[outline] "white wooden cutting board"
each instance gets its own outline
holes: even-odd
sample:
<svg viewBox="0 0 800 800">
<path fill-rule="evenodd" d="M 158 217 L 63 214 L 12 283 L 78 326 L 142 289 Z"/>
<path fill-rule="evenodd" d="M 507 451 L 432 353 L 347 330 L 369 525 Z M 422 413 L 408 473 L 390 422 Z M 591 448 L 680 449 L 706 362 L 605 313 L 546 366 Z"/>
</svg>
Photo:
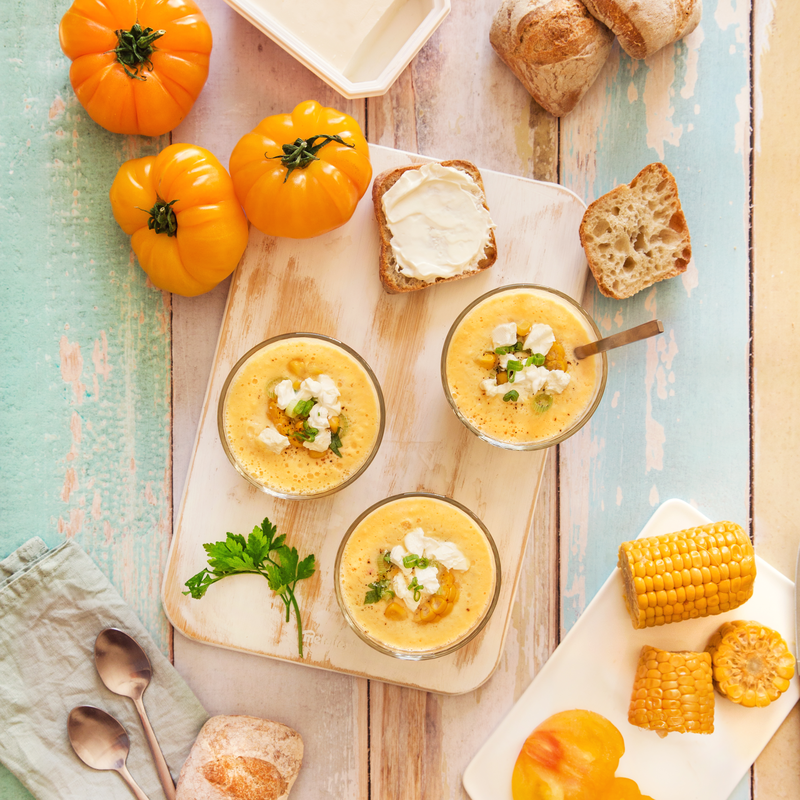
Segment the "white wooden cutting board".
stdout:
<svg viewBox="0 0 800 800">
<path fill-rule="evenodd" d="M 498 260 L 492 268 L 475 277 L 401 295 L 384 294 L 378 275 L 379 237 L 369 190 L 348 224 L 324 236 L 304 241 L 268 237 L 251 227 L 250 244 L 232 282 L 182 503 L 168 559 L 162 595 L 165 612 L 178 631 L 201 642 L 442 693 L 457 694 L 472 691 L 488 679 L 499 663 L 544 463 L 544 452 L 510 452 L 485 444 L 467 431 L 450 410 L 441 387 L 440 360 L 443 341 L 455 317 L 476 297 L 504 283 L 531 282 L 554 287 L 580 299 L 588 269 L 577 233 L 586 206 L 564 187 L 482 170 L 489 207 L 496 226 Z M 502 563 L 502 588 L 494 616 L 477 639 L 450 656 L 414 664 L 379 654 L 357 638 L 342 619 L 333 591 L 333 566 L 338 546 L 349 525 L 365 508 L 392 494 L 420 490 L 441 493 L 462 502 L 484 521 L 496 541 Z M 220 389 L 231 368 L 245 351 L 267 338 L 286 332 L 317 332 L 343 340 L 363 356 L 375 371 L 385 395 L 387 419 L 382 447 L 370 467 L 356 482 L 331 497 L 297 501 L 277 500 L 251 487 L 228 462 L 219 439 L 216 416 Z M 224 539 L 227 532 L 247 533 L 267 515 L 302 555 L 315 552 L 319 571 L 297 587 L 303 617 L 305 658 L 299 660 L 295 622 L 283 623 L 283 606 L 260 576 L 238 576 L 216 583 L 200 601 L 181 594 L 186 580 L 207 565 L 202 543 Z M 370 146 L 374 172 L 432 159 L 377 146 Z"/>
</svg>

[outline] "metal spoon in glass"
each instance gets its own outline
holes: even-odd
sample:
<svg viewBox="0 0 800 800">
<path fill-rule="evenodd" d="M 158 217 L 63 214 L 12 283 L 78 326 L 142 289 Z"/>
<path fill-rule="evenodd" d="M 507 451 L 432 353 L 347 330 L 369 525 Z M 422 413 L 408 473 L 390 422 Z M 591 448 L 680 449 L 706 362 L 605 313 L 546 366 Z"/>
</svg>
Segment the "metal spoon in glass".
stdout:
<svg viewBox="0 0 800 800">
<path fill-rule="evenodd" d="M 663 333 L 664 329 L 663 324 L 660 320 L 654 320 L 585 345 L 574 348 L 574 354 L 578 360 L 609 350 L 613 349 Z"/>
<path fill-rule="evenodd" d="M 150 682 L 152 675 L 152 668 L 148 658 L 138 643 L 123 631 L 113 628 L 100 631 L 95 644 L 95 662 L 98 673 L 105 686 L 112 692 L 132 699 L 141 719 L 145 737 L 154 759 L 158 776 L 168 800 L 176 800 L 175 786 L 166 762 L 146 713 L 142 700 L 142 696 Z"/>
<path fill-rule="evenodd" d="M 116 770 L 130 787 L 137 800 L 149 800 L 128 772 L 126 762 L 130 745 L 128 735 L 120 723 L 105 711 L 91 706 L 78 706 L 70 712 L 67 725 L 70 742 L 77 756 L 90 767 L 97 770 Z"/>
</svg>

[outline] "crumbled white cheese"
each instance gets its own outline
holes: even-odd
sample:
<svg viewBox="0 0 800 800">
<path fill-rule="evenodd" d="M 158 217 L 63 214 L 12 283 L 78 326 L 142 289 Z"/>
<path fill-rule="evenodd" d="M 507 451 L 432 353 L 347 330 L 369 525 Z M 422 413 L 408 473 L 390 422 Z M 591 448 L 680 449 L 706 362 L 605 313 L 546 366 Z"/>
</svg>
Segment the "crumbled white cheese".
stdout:
<svg viewBox="0 0 800 800">
<path fill-rule="evenodd" d="M 530 351 L 534 354 L 548 355 L 547 354 L 555 341 L 555 337 L 551 327 L 542 323 L 534 323 L 523 344 L 523 348 Z"/>
<path fill-rule="evenodd" d="M 324 452 L 330 446 L 331 440 L 331 432 L 328 428 L 324 430 L 321 430 L 317 433 L 313 442 L 303 442 L 303 447 L 309 450 L 317 452 Z"/>
<path fill-rule="evenodd" d="M 516 343 L 517 339 L 517 327 L 515 322 L 499 324 L 492 332 L 492 342 L 495 349 L 499 347 L 512 345 Z"/>
<path fill-rule="evenodd" d="M 279 407 L 291 414 L 296 404 L 313 398 L 317 399 L 317 405 L 327 410 L 329 416 L 341 414 L 341 405 L 338 400 L 340 393 L 334 381 L 328 376 L 323 374 L 315 378 L 307 378 L 301 382 L 298 391 L 294 389 L 292 381 L 287 379 L 282 381 L 275 387 L 276 401 Z"/>
<path fill-rule="evenodd" d="M 401 572 L 394 575 L 392 582 L 392 587 L 397 598 L 401 599 L 406 605 L 410 611 L 414 612 L 419 606 L 421 602 L 421 595 L 419 600 L 415 600 L 413 591 L 408 589 L 408 584 L 411 580 Z"/>
<path fill-rule="evenodd" d="M 539 367 L 532 365 L 525 368 L 515 376 L 514 386 L 520 386 L 522 389 L 530 394 L 534 394 L 539 391 L 545 385 L 550 371 L 543 367 Z"/>
<path fill-rule="evenodd" d="M 390 551 L 390 560 L 395 566 L 399 567 L 403 574 L 410 576 L 412 572 L 412 568 L 406 568 L 403 562 L 403 558 L 408 555 L 408 551 L 401 545 L 397 545 Z"/>
<path fill-rule="evenodd" d="M 495 378 L 486 378 L 481 383 L 481 387 L 486 394 L 492 396 L 504 396 L 510 389 L 514 388 L 514 384 L 506 384 L 498 385 Z"/>
<path fill-rule="evenodd" d="M 309 426 L 321 430 L 326 429 L 330 427 L 328 416 L 329 412 L 327 408 L 317 402 L 312 408 L 309 414 L 308 421 Z"/>
<path fill-rule="evenodd" d="M 266 445 L 267 449 L 276 454 L 281 453 L 290 443 L 288 438 L 280 433 L 273 427 L 267 427 L 256 437 Z"/>
<path fill-rule="evenodd" d="M 452 542 L 444 542 L 434 538 L 426 536 L 421 528 L 416 528 L 407 534 L 404 540 L 405 549 L 409 552 L 435 560 L 447 568 L 451 569 L 468 570 L 470 563 Z M 464 566 L 456 566 L 457 563 Z"/>
<path fill-rule="evenodd" d="M 426 549 L 426 555 L 435 560 L 443 566 L 449 569 L 454 570 L 467 571 L 470 567 L 470 562 L 452 542 L 437 542 L 436 546 L 432 548 Z"/>
<path fill-rule="evenodd" d="M 561 370 L 551 370 L 547 376 L 546 387 L 547 391 L 556 393 L 560 393 L 569 385 L 571 378 L 569 374 Z"/>
<path fill-rule="evenodd" d="M 436 566 L 431 565 L 425 568 L 415 568 L 415 575 L 417 582 L 428 594 L 433 594 L 439 589 L 440 585 L 438 578 L 438 570 Z"/>
</svg>

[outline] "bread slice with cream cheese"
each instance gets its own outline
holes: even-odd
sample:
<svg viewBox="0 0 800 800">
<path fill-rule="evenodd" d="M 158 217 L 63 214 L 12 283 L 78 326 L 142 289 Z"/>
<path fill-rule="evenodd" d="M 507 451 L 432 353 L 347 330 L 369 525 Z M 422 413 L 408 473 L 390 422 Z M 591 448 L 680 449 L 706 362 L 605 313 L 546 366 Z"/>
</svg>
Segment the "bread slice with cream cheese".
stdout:
<svg viewBox="0 0 800 800">
<path fill-rule="evenodd" d="M 393 234 L 390 223 L 385 212 L 383 201 L 385 195 L 408 171 L 421 169 L 424 165 L 419 164 L 385 171 L 377 176 L 374 181 L 372 194 L 376 218 L 378 222 L 381 245 L 379 260 L 379 275 L 385 291 L 390 294 L 414 291 L 440 283 L 455 280 L 477 274 L 493 265 L 497 258 L 497 250 L 493 227 L 490 220 L 487 240 L 479 259 L 473 267 L 448 277 L 436 277 L 431 280 L 426 280 L 405 274 L 392 245 Z M 441 166 L 454 168 L 465 173 L 478 188 L 483 208 L 488 212 L 483 182 L 479 171 L 475 165 L 467 161 L 459 160 L 442 161 Z"/>
</svg>

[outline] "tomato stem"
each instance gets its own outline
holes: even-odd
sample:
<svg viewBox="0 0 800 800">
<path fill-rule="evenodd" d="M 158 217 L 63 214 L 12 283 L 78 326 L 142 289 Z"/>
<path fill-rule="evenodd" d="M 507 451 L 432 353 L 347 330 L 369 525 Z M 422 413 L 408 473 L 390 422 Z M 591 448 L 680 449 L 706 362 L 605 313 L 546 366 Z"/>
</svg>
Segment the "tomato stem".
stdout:
<svg viewBox="0 0 800 800">
<path fill-rule="evenodd" d="M 302 169 L 308 166 L 313 160 L 319 160 L 316 155 L 319 150 L 331 141 L 335 141 L 348 147 L 353 148 L 356 144 L 345 143 L 339 135 L 316 135 L 304 140 L 299 137 L 292 143 L 282 144 L 283 155 L 271 156 L 264 156 L 270 159 L 280 158 L 283 165 L 287 167 L 287 172 L 284 180 L 284 184 L 294 169 Z M 320 144 L 316 142 L 321 139 Z"/>
<path fill-rule="evenodd" d="M 176 236 L 178 227 L 177 218 L 172 206 L 177 200 L 166 202 L 158 196 L 156 202 L 149 211 L 148 228 L 155 231 L 156 234 L 167 233 L 168 237 Z"/>
<path fill-rule="evenodd" d="M 125 72 L 130 78 L 145 81 L 145 77 L 139 74 L 142 69 L 152 70 L 153 66 L 150 57 L 155 50 L 153 43 L 167 32 L 163 30 L 154 30 L 149 27 L 143 29 L 137 20 L 129 31 L 121 29 L 115 31 L 118 39 L 117 47 L 113 51 L 117 55 L 117 60 L 123 67 Z"/>
</svg>

